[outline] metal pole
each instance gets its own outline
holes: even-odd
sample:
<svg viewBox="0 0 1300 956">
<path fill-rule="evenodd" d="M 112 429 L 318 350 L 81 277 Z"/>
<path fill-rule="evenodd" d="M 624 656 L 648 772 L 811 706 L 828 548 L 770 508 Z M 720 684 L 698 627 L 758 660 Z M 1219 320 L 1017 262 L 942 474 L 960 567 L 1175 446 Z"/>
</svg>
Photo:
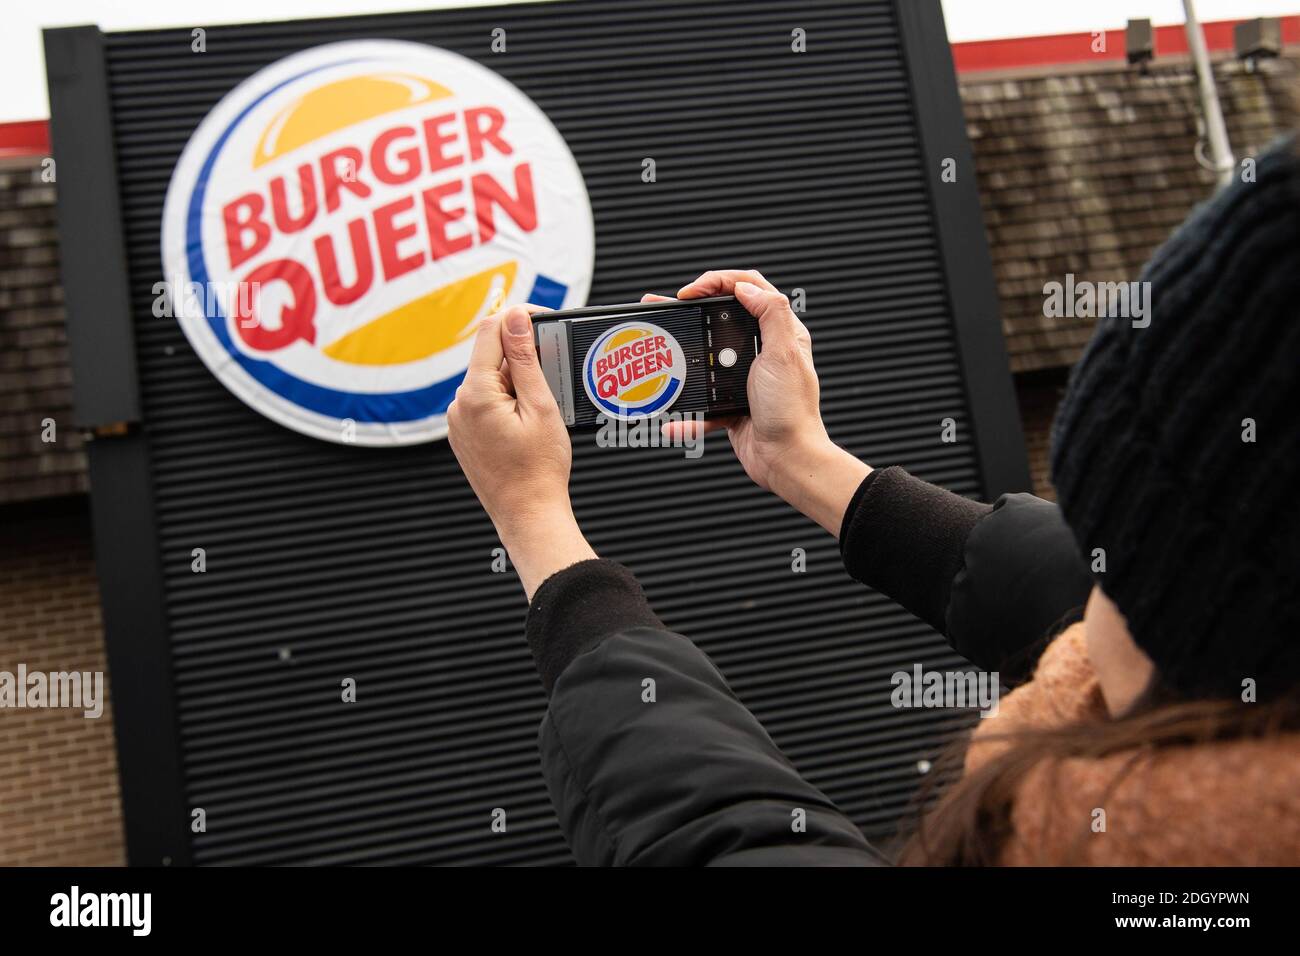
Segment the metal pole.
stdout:
<svg viewBox="0 0 1300 956">
<path fill-rule="evenodd" d="M 1220 185 L 1225 185 L 1233 179 L 1236 164 L 1229 142 L 1202 30 L 1194 10 L 1194 0 L 1182 0 L 1185 11 L 1185 27 L 1189 48 L 1198 78 L 1201 103 L 1212 159 Z"/>
</svg>

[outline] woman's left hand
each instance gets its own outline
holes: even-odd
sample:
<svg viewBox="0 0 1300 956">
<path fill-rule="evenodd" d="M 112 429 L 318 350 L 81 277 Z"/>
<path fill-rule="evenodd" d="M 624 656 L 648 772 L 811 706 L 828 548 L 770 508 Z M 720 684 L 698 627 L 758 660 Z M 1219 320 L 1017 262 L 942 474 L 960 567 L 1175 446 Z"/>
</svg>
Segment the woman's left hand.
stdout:
<svg viewBox="0 0 1300 956">
<path fill-rule="evenodd" d="M 574 520 L 568 492 L 572 455 L 570 439 L 557 404 L 541 370 L 533 338 L 531 314 L 543 310 L 536 306 L 516 306 L 481 321 L 464 381 L 447 413 L 449 442 L 471 486 L 484 507 L 519 574 L 529 599 L 547 576 L 578 561 L 596 557 Z"/>
</svg>

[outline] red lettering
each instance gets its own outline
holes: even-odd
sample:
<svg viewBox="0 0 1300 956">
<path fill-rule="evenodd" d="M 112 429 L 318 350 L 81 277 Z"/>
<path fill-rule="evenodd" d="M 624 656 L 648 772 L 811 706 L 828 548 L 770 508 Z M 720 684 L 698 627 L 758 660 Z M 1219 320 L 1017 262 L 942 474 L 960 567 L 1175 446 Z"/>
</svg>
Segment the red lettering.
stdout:
<svg viewBox="0 0 1300 956">
<path fill-rule="evenodd" d="M 260 351 L 273 351 L 284 347 L 301 338 L 312 344 L 315 340 L 314 315 L 316 304 L 316 295 L 310 272 L 300 264 L 291 259 L 276 259 L 260 265 L 245 277 L 244 284 L 257 289 L 273 282 L 282 281 L 288 284 L 293 294 L 293 301 L 281 309 L 278 328 L 268 330 L 256 316 L 261 308 L 260 292 L 254 309 L 249 310 L 254 321 L 238 321 L 234 323 L 238 334 L 251 347 Z"/>
<path fill-rule="evenodd" d="M 462 185 L 459 181 L 453 181 L 424 191 L 422 195 L 425 214 L 430 240 L 430 253 L 433 260 L 437 260 L 472 246 L 474 240 L 470 234 L 453 237 L 448 237 L 447 230 L 448 225 L 464 217 L 465 209 L 449 209 L 444 206 L 442 200 L 446 197 L 461 191 Z"/>
<path fill-rule="evenodd" d="M 415 222 L 409 222 L 404 225 L 396 225 L 394 221 L 398 215 L 414 208 L 415 199 L 412 195 L 377 208 L 374 212 L 376 239 L 385 280 L 390 281 L 418 268 L 424 262 L 425 254 L 420 251 L 404 258 L 399 255 L 398 244 L 416 235 L 418 230 Z"/>
<path fill-rule="evenodd" d="M 646 336 L 594 359 L 594 372 L 598 396 L 609 398 L 633 383 L 651 376 L 673 366 L 673 357 L 664 336 Z"/>
<path fill-rule="evenodd" d="M 347 222 L 346 230 L 317 226 L 312 243 L 316 262 L 281 259 L 263 263 L 247 275 L 246 282 L 285 282 L 293 300 L 281 310 L 281 322 L 272 330 L 258 323 L 238 323 L 240 337 L 254 349 L 271 352 L 299 339 L 314 341 L 317 294 L 338 307 L 361 301 L 379 280 L 391 282 L 433 261 L 491 242 L 502 228 L 530 233 L 538 228 L 537 202 L 530 163 L 522 161 L 513 167 L 513 184 L 506 173 L 479 172 L 388 203 Z M 343 203 L 370 200 L 377 182 L 388 188 L 421 181 L 422 176 L 484 159 L 490 151 L 508 157 L 515 151 L 504 135 L 505 115 L 498 107 L 482 106 L 384 130 L 363 148 L 343 146 L 269 180 L 264 192 L 243 194 L 222 207 L 224 239 L 231 270 L 265 256 L 274 236 L 307 233 L 319 218 L 338 212 Z M 652 348 L 664 348 L 664 338 L 646 337 L 600 358 L 601 381 L 642 376 L 653 366 L 646 358 Z M 416 204 L 422 205 L 428 248 L 418 248 L 422 231 Z M 361 176 L 365 161 L 372 172 Z"/>
<path fill-rule="evenodd" d="M 466 109 L 464 114 L 470 157 L 475 162 L 484 156 L 483 142 L 490 142 L 503 155 L 509 155 L 513 152 L 512 147 L 499 135 L 505 121 L 504 116 L 498 108 L 486 107 Z M 487 120 L 485 125 L 481 120 Z"/>
<path fill-rule="evenodd" d="M 342 283 L 332 237 L 328 234 L 318 237 L 314 244 L 325 294 L 330 303 L 341 306 L 347 305 L 359 299 L 368 291 L 373 281 L 373 262 L 364 218 L 358 218 L 348 222 L 348 232 L 356 278 L 352 285 L 346 286 Z"/>
<path fill-rule="evenodd" d="M 491 175 L 484 173 L 475 174 L 471 181 L 476 218 L 478 222 L 480 243 L 488 243 L 496 234 L 493 205 L 498 205 L 526 232 L 532 232 L 537 226 L 537 213 L 533 189 L 530 164 L 521 162 L 515 169 L 515 185 L 517 196 L 513 198 Z"/>
<path fill-rule="evenodd" d="M 461 164 L 464 160 L 463 156 L 445 154 L 445 147 L 457 140 L 457 133 L 443 134 L 438 128 L 455 121 L 455 114 L 448 113 L 426 120 L 423 125 L 429 159 L 429 171 L 434 172 Z"/>
<path fill-rule="evenodd" d="M 363 199 L 368 197 L 371 192 L 370 186 L 359 179 L 363 155 L 358 148 L 347 146 L 326 154 L 320 160 L 326 211 L 332 212 L 338 209 L 340 204 L 340 192 L 344 189 Z"/>
<path fill-rule="evenodd" d="M 296 218 L 289 213 L 283 176 L 276 176 L 270 182 L 273 216 L 277 229 L 285 233 L 300 232 L 314 220 L 317 210 L 315 180 L 312 166 L 305 164 L 298 167 L 298 179 L 302 205 L 302 213 Z"/>
<path fill-rule="evenodd" d="M 416 179 L 420 173 L 419 162 L 419 149 L 413 145 L 397 152 L 395 157 L 402 163 L 398 169 L 390 165 L 389 147 L 400 138 L 416 137 L 415 129 L 408 126 L 400 126 L 383 132 L 375 140 L 370 149 L 370 165 L 377 180 L 388 185 L 399 185 Z"/>
<path fill-rule="evenodd" d="M 228 258 L 232 269 L 242 264 L 265 249 L 270 240 L 270 226 L 262 220 L 265 203 L 260 194 L 249 193 L 225 205 L 223 211 Z M 247 232 L 252 232 L 251 242 L 245 242 L 244 237 Z"/>
</svg>

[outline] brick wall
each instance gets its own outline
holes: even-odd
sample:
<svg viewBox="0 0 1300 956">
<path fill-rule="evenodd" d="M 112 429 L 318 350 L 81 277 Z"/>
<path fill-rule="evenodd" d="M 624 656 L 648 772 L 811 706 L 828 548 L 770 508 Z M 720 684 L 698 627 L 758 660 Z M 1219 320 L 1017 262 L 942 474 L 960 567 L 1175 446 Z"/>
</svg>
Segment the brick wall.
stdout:
<svg viewBox="0 0 1300 956">
<path fill-rule="evenodd" d="M 1095 324 L 1088 318 L 1048 318 L 1043 315 L 1043 285 L 1073 272 L 1079 281 L 1134 281 L 1151 254 L 1214 188 L 1214 175 L 1196 162 L 1198 102 L 1195 76 L 1188 61 L 1157 61 L 1148 74 L 1114 63 L 1073 72 L 1067 68 L 1044 67 L 1009 75 L 968 74 L 959 83 L 1002 310 L 1003 328 L 1013 373 L 1068 366 L 1077 360 Z M 1281 132 L 1296 129 L 1300 55 L 1263 62 L 1255 73 L 1233 58 L 1220 58 L 1213 64 L 1231 145 L 1238 160 L 1256 154 Z"/>
<path fill-rule="evenodd" d="M 87 482 L 81 436 L 72 428 L 70 382 L 54 209 L 55 185 L 43 182 L 40 160 L 23 160 L 0 163 L 0 503 L 86 492 Z M 43 441 L 44 420 L 54 419 L 56 442 Z"/>
<path fill-rule="evenodd" d="M 1025 374 L 1017 377 L 1016 392 L 1020 416 L 1024 430 L 1033 492 L 1047 500 L 1055 500 L 1055 491 L 1050 479 L 1050 428 L 1068 379 L 1068 371 L 1064 369 L 1054 369 L 1035 374 Z"/>
<path fill-rule="evenodd" d="M 21 661 L 30 671 L 105 671 L 104 712 L 98 719 L 87 719 L 79 709 L 0 709 L 0 865 L 121 865 L 124 861 L 119 790 L 109 682 L 103 644 L 98 586 L 91 552 L 89 520 L 84 497 L 0 509 L 0 653 L 0 670 L 15 674 Z"/>
<path fill-rule="evenodd" d="M 972 73 L 958 78 L 1002 312 L 1003 331 L 1016 386 L 1035 493 L 1054 499 L 1048 460 L 1050 427 L 1066 376 L 1093 332 L 1093 318 L 1044 317 L 1043 285 L 1073 272 L 1077 280 L 1103 282 L 1136 280 L 1145 262 L 1214 187 L 1214 176 L 1196 162 L 1198 99 L 1191 65 L 1185 60 L 1158 60 L 1148 73 L 1112 63 L 1082 68 L 1038 67 L 1007 74 Z M 1213 67 L 1231 142 L 1238 161 L 1259 151 L 1281 133 L 1297 128 L 1300 56 L 1292 54 L 1251 71 L 1234 58 L 1218 57 Z"/>
</svg>

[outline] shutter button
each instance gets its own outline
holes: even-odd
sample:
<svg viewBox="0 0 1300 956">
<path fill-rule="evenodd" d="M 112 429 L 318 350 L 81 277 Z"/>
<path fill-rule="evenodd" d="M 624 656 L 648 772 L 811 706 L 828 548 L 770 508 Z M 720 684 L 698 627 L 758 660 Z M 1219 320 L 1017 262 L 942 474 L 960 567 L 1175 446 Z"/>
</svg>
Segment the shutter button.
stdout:
<svg viewBox="0 0 1300 956">
<path fill-rule="evenodd" d="M 721 350 L 718 354 L 718 362 L 724 367 L 729 368 L 735 365 L 737 358 L 737 352 L 732 348 L 728 347 Z"/>
</svg>

